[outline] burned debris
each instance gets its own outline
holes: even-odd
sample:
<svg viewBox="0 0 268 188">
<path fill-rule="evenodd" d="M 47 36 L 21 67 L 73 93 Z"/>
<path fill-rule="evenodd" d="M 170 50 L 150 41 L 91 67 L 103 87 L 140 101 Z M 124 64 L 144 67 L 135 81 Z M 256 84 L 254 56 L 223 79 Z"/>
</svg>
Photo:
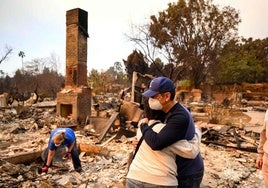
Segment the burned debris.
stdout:
<svg viewBox="0 0 268 188">
<path fill-rule="evenodd" d="M 86 124 L 79 124 L 74 120 L 56 115 L 56 101 L 35 104 L 24 109 L 26 115 L 21 119 L 14 108 L 2 108 L 0 112 L 1 119 L 0 125 L 1 129 L 0 138 L 1 156 L 0 154 L 1 164 L 0 168 L 1 172 L 0 183 L 1 187 L 10 187 L 14 186 L 27 187 L 50 186 L 93 187 L 98 185 L 104 187 L 119 187 L 124 185 L 124 180 L 126 173 L 127 155 L 132 150 L 131 139 L 135 132 L 135 128 L 128 121 L 138 121 L 143 112 L 129 101 L 118 99 L 118 95 L 115 95 L 113 101 L 117 101 L 119 107 L 114 109 L 112 107 L 105 109 L 106 113 L 98 112 L 92 107 L 92 115 L 102 115 L 100 116 L 92 116 L 88 119 Z M 254 166 L 254 157 L 259 135 L 257 130 L 253 131 L 253 128 L 258 129 L 261 125 L 261 118 L 255 119 L 252 124 L 252 116 L 250 112 L 238 112 L 234 110 L 219 108 L 211 111 L 217 111 L 218 116 L 209 111 L 206 104 L 201 110 L 201 105 L 195 105 L 191 106 L 191 111 L 196 121 L 203 122 L 199 125 L 203 128 L 202 151 L 206 164 L 206 173 L 203 184 L 211 187 L 216 186 L 237 186 L 251 183 L 253 177 L 261 180 Z M 42 152 L 46 146 L 49 133 L 54 127 L 68 126 L 73 128 L 76 132 L 79 151 L 84 171 L 80 174 L 72 170 L 70 161 L 63 161 L 60 156 L 55 166 L 50 169 L 49 173 L 39 175 L 36 170 L 42 163 Z M 226 164 L 216 167 L 215 160 L 219 163 L 218 158 L 228 161 L 232 165 L 236 165 L 236 169 Z M 213 124 L 208 121 L 211 117 L 218 124 Z M 107 103 L 107 101 L 98 100 L 97 103 Z M 108 99 L 103 96 L 102 99 Z"/>
<path fill-rule="evenodd" d="M 124 187 L 125 178 L 127 167 L 128 154 L 132 149 L 131 140 L 135 133 L 136 129 L 132 122 L 138 122 L 142 115 L 142 110 L 130 102 L 132 89 L 125 91 L 125 97 L 121 98 L 119 94 L 105 94 L 92 97 L 91 115 L 86 117 L 81 123 L 69 117 L 63 117 L 57 114 L 57 101 L 46 101 L 34 104 L 26 103 L 22 106 L 11 106 L 1 108 L 0 113 L 0 145 L 1 151 L 0 155 L 1 163 L 0 168 L 1 174 L 0 187 L 43 187 L 53 187 L 57 186 L 68 187 Z M 262 180 L 255 166 L 256 151 L 259 137 L 259 129 L 261 128 L 264 114 L 263 108 L 268 101 L 254 101 L 248 100 L 246 104 L 239 104 L 232 100 L 229 106 L 222 105 L 218 103 L 200 102 L 201 96 L 195 91 L 194 97 L 185 96 L 186 104 L 191 111 L 195 121 L 199 123 L 203 131 L 201 152 L 204 157 L 206 170 L 202 186 L 207 187 L 237 187 L 261 185 Z M 56 163 L 47 174 L 38 174 L 37 170 L 43 162 L 42 156 L 50 131 L 57 127 L 71 127 L 76 131 L 77 141 L 83 168 L 83 172 L 79 174 L 73 170 L 70 161 L 62 160 L 60 153 Z"/>
<path fill-rule="evenodd" d="M 55 102 L 54 105 L 49 107 L 43 108 L 34 107 L 28 109 L 31 116 L 24 119 L 19 118 L 8 110 L 1 111 L 1 117 L 11 116 L 13 118 L 3 118 L 11 120 L 8 123 L 0 122 L 1 132 L 0 136 L 1 140 L 0 144 L 1 148 L 1 152 L 0 156 L 1 162 L 0 168 L 1 174 L 0 187 L 12 187 L 16 186 L 25 187 L 32 186 L 37 187 L 45 183 L 50 186 L 63 185 L 61 181 L 65 181 L 66 177 L 68 181 L 68 174 L 73 173 L 72 168 L 70 168 L 69 161 L 63 161 L 58 159 L 56 166 L 52 167 L 51 171 L 47 174 L 38 175 L 37 169 L 42 163 L 42 155 L 43 151 L 46 146 L 49 133 L 53 128 L 63 126 L 72 126 L 72 128 L 76 130 L 77 136 L 78 146 L 82 163 L 84 168 L 84 173 L 77 175 L 76 179 L 68 183 L 87 185 L 92 188 L 99 178 L 98 171 L 114 163 L 122 162 L 121 166 L 113 167 L 110 168 L 116 170 L 122 167 L 121 178 L 116 177 L 108 181 L 111 185 L 117 183 L 123 182 L 124 172 L 124 158 L 130 146 L 126 137 L 118 138 L 116 142 L 126 143 L 126 145 L 119 148 L 119 146 L 107 147 L 110 143 L 109 138 L 114 132 L 107 132 L 100 143 L 100 137 L 91 135 L 90 137 L 87 132 L 90 125 L 84 126 L 85 130 L 73 120 L 60 117 L 55 114 Z M 102 123 L 107 121 L 107 127 L 110 127 L 109 118 L 105 118 L 106 121 L 99 121 Z M 57 179 L 45 180 L 52 175 L 57 177 Z M 96 132 L 97 128 L 95 132 L 100 135 L 105 135 L 101 132 Z M 44 124 L 36 124 L 40 121 L 44 122 Z M 107 171 L 106 174 L 100 174 L 100 176 L 107 176 Z M 95 120 L 95 125 L 97 124 L 98 120 Z M 81 181 L 86 178 L 86 182 Z M 35 116 L 36 114 L 40 114 L 40 116 Z M 93 131 L 93 126 L 90 130 Z M 92 176 L 88 177 L 90 173 Z"/>
</svg>

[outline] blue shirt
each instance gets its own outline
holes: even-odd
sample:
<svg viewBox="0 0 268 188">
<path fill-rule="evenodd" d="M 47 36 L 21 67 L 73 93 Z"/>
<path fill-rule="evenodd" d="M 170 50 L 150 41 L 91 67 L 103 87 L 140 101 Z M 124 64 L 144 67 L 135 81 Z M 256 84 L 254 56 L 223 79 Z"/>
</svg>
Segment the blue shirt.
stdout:
<svg viewBox="0 0 268 188">
<path fill-rule="evenodd" d="M 74 142 L 75 142 L 76 138 L 74 131 L 70 128 L 57 128 L 53 130 L 50 135 L 49 143 L 48 147 L 50 150 L 54 150 L 59 147 L 65 146 L 69 147 L 68 146 Z M 61 132 L 65 132 L 66 139 L 65 137 L 65 139 L 60 146 L 56 147 L 53 141 L 53 137 L 57 134 Z"/>
</svg>

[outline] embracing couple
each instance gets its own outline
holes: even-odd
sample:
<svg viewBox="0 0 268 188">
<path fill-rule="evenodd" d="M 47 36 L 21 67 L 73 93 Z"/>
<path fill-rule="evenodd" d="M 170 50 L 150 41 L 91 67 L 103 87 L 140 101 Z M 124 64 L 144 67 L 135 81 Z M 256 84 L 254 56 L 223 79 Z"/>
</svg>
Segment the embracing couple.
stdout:
<svg viewBox="0 0 268 188">
<path fill-rule="evenodd" d="M 126 179 L 126 188 L 153 188 L 157 187 L 162 188 L 167 187 L 171 188 L 175 187 L 184 188 L 199 188 L 204 174 L 204 165 L 203 160 L 200 154 L 201 130 L 196 126 L 189 110 L 175 100 L 175 85 L 168 77 L 157 77 L 152 80 L 148 89 L 142 94 L 145 98 L 144 103 L 144 110 L 146 118 L 140 120 L 135 143 L 137 144 L 139 139 L 144 139 L 141 144 L 130 166 Z"/>
</svg>

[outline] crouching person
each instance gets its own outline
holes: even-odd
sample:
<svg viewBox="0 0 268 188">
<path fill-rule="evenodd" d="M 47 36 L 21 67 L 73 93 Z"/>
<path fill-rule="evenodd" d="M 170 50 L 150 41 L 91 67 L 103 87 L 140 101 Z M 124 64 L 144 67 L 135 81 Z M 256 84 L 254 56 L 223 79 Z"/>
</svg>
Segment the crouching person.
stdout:
<svg viewBox="0 0 268 188">
<path fill-rule="evenodd" d="M 80 172 L 82 171 L 81 162 L 79 158 L 79 154 L 77 148 L 76 141 L 76 137 L 74 131 L 70 128 L 56 128 L 51 132 L 48 144 L 48 148 L 47 149 L 48 151 L 46 156 L 45 157 L 45 161 L 40 173 L 45 172 L 46 174 L 49 168 L 52 164 L 53 158 L 58 147 L 67 147 L 67 152 L 65 156 L 65 158 L 72 159 L 72 161 L 75 171 Z"/>
</svg>

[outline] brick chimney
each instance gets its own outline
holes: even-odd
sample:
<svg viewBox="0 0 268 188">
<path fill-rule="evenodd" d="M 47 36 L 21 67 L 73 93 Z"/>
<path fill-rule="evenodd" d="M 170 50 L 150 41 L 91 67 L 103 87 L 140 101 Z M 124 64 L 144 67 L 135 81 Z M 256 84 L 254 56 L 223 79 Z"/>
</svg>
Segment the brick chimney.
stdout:
<svg viewBox="0 0 268 188">
<path fill-rule="evenodd" d="M 88 13 L 82 9 L 76 8 L 66 12 L 66 67 L 65 84 L 65 88 L 57 94 L 57 115 L 64 117 L 75 119 L 79 122 L 85 121 L 86 117 L 91 115 L 91 90 L 88 86 L 87 81 L 87 45 L 88 31 L 87 33 L 88 26 L 87 22 Z"/>
</svg>

